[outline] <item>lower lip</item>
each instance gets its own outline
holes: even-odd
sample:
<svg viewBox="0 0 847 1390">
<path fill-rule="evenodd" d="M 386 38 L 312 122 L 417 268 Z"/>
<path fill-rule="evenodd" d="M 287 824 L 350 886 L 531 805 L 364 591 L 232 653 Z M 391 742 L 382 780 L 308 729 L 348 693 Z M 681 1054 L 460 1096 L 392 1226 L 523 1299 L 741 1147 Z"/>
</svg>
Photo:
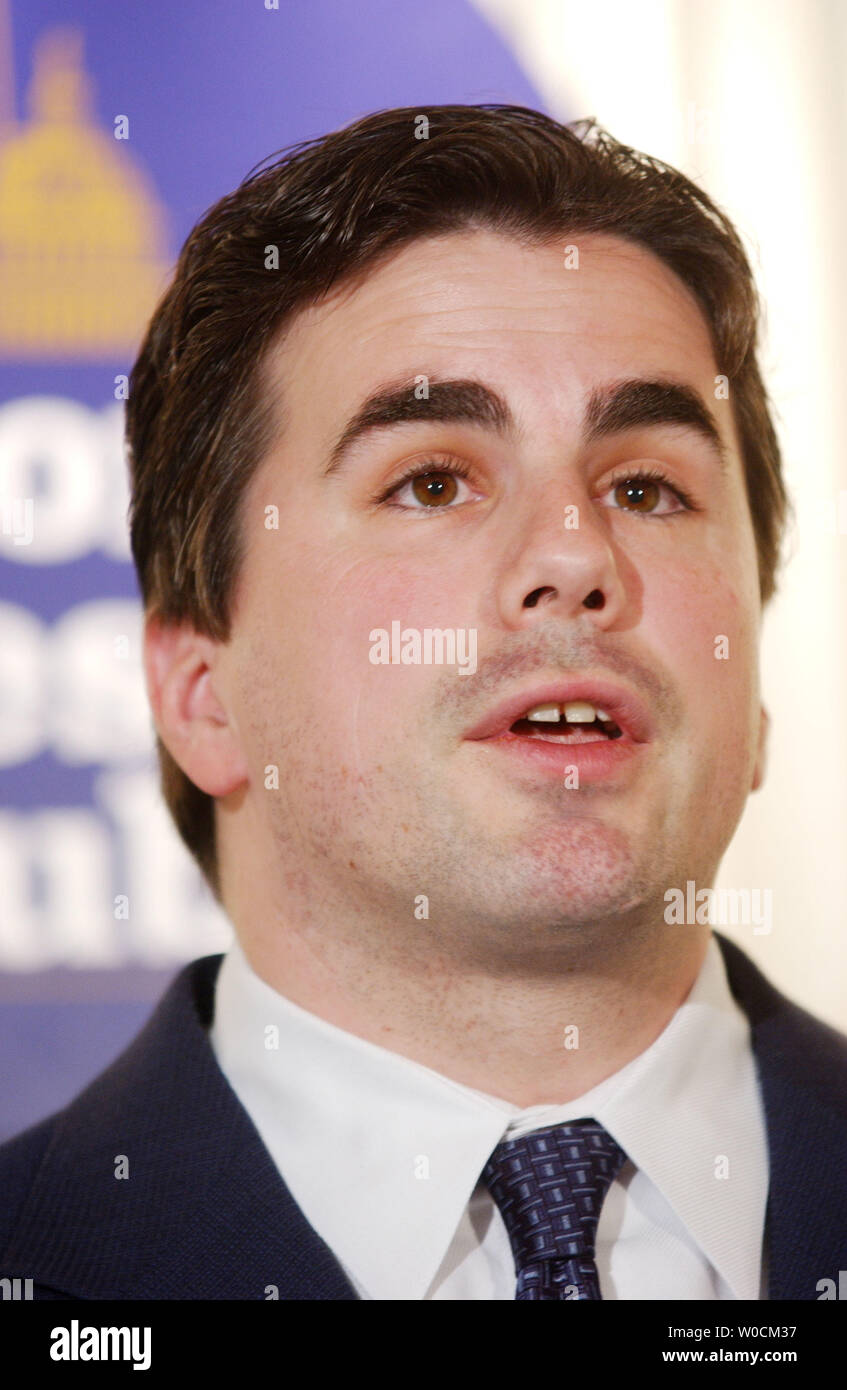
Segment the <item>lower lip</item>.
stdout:
<svg viewBox="0 0 847 1390">
<path fill-rule="evenodd" d="M 473 740 L 479 747 L 498 751 L 526 767 L 564 779 L 567 769 L 577 767 L 580 785 L 585 780 L 591 782 L 614 778 L 628 767 L 644 744 L 639 744 L 625 734 L 619 738 L 577 743 L 558 743 L 514 734 L 510 732 L 492 738 Z"/>
</svg>

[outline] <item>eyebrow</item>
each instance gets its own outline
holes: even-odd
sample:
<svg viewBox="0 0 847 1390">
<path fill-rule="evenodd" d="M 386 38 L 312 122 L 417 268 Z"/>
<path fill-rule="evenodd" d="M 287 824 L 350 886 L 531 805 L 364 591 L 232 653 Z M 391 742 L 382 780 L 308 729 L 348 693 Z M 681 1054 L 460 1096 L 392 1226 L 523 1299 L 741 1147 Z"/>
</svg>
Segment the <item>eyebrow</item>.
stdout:
<svg viewBox="0 0 847 1390">
<path fill-rule="evenodd" d="M 343 429 L 329 455 L 325 477 L 340 471 L 356 443 L 371 433 L 406 423 L 461 423 L 482 427 L 506 439 L 518 436 L 516 420 L 503 396 L 483 382 L 471 379 L 427 379 L 427 396 L 418 397 L 407 376 L 400 382 L 384 384 L 371 393 Z M 690 384 L 663 376 L 655 379 L 632 378 L 598 387 L 591 392 L 583 417 L 583 438 L 586 445 L 637 428 L 683 426 L 699 436 L 712 449 L 722 470 L 727 468 L 727 453 L 717 425 L 702 396 Z"/>
</svg>

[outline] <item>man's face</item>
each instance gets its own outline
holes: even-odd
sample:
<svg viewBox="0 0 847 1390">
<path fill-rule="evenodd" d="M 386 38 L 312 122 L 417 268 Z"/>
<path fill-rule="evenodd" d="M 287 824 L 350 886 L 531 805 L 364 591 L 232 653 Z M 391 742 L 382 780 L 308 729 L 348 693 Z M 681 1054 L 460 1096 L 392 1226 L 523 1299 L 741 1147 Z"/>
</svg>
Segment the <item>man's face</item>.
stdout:
<svg viewBox="0 0 847 1390">
<path fill-rule="evenodd" d="M 729 401 L 718 385 L 707 326 L 691 294 L 652 253 L 618 238 L 584 235 L 532 250 L 492 232 L 472 231 L 415 242 L 295 320 L 269 361 L 268 388 L 280 397 L 284 425 L 244 499 L 246 560 L 237 591 L 234 630 L 217 669 L 249 771 L 246 789 L 251 845 L 283 915 L 293 885 L 315 914 L 362 922 L 390 949 L 424 933 L 445 952 L 491 958 L 555 947 L 564 933 L 661 918 L 666 888 L 709 884 L 758 776 L 759 709 L 757 663 L 760 610 L 755 546 Z M 525 710 L 577 681 L 622 699 L 627 712 L 622 740 L 554 745 L 531 737 L 473 738 L 512 697 Z M 664 419 L 592 434 L 585 417 L 591 395 L 636 378 L 676 382 L 698 394 L 717 425 L 727 461 L 693 424 Z M 374 664 L 372 632 L 402 630 L 476 632 L 476 670 L 434 664 Z M 327 476 L 331 449 L 376 389 L 401 384 L 423 417 L 364 432 Z M 501 397 L 514 422 L 440 418 L 439 382 L 479 382 Z M 429 920 L 415 920 L 415 898 L 429 898 Z M 395 487 L 412 465 L 431 476 Z M 265 789 L 267 765 L 279 768 L 279 790 Z M 278 507 L 278 530 L 265 524 L 271 506 Z M 630 485 L 644 471 L 667 478 Z"/>
</svg>

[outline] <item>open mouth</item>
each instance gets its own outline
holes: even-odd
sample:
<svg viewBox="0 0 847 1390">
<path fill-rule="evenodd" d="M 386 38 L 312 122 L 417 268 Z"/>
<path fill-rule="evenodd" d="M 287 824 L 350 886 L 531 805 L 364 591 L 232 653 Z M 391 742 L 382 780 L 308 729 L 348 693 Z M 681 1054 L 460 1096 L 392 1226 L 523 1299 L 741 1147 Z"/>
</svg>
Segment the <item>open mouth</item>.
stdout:
<svg viewBox="0 0 847 1390">
<path fill-rule="evenodd" d="M 594 745 L 584 756 L 596 759 L 605 750 L 607 755 L 633 752 L 652 740 L 654 732 L 649 710 L 637 693 L 599 675 L 585 674 L 576 679 L 539 683 L 534 690 L 512 695 L 493 708 L 464 733 L 465 739 L 542 755 L 540 744 Z"/>
<path fill-rule="evenodd" d="M 547 704 L 534 707 L 511 724 L 509 732 L 514 735 L 549 742 L 574 744 L 612 740 L 622 737 L 622 729 L 606 712 L 585 701 L 574 701 L 561 704 Z"/>
<path fill-rule="evenodd" d="M 613 721 L 602 721 L 596 718 L 590 722 L 572 722 L 565 720 L 541 725 L 526 718 L 516 720 L 509 730 L 513 734 L 550 742 L 579 744 L 580 743 L 612 740 L 622 737 L 622 729 Z"/>
</svg>

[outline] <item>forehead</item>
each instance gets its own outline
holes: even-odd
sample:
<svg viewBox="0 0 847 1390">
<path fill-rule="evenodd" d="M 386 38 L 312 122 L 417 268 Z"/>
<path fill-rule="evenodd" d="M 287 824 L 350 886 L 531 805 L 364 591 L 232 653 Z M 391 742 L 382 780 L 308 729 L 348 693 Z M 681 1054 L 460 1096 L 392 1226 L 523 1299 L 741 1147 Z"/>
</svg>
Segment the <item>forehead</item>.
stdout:
<svg viewBox="0 0 847 1390">
<path fill-rule="evenodd" d="M 381 378 L 432 372 L 477 375 L 483 370 L 505 387 L 522 392 L 528 404 L 574 413 L 592 387 L 612 377 L 663 372 L 685 377 L 711 396 L 716 369 L 708 325 L 692 292 L 652 251 L 621 238 L 604 234 L 572 234 L 534 247 L 484 228 L 416 240 L 297 314 L 267 358 L 267 386 L 284 407 L 287 433 L 311 421 L 311 435 L 325 423 L 327 439 L 340 415 L 346 413 Z M 723 424 L 732 431 L 727 412 Z"/>
</svg>

